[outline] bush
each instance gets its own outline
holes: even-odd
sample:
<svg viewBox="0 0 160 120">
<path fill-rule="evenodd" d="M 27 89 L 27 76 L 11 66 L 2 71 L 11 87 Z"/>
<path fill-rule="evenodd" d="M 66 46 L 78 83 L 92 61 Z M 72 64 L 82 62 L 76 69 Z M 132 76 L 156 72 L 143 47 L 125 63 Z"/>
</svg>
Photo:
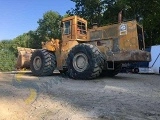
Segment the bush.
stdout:
<svg viewBox="0 0 160 120">
<path fill-rule="evenodd" d="M 6 49 L 1 49 L 0 52 L 0 71 L 11 71 L 15 69 L 16 59 L 16 58 L 13 52 Z"/>
</svg>

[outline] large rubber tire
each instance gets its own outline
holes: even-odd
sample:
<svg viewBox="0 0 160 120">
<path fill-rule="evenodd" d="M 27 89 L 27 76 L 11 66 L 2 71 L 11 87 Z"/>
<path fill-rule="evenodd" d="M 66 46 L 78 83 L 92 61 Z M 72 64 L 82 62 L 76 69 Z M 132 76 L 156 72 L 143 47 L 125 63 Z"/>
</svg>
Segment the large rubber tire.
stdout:
<svg viewBox="0 0 160 120">
<path fill-rule="evenodd" d="M 114 70 L 103 70 L 101 76 L 104 76 L 113 77 L 119 73 L 121 69 L 122 65 L 121 63 L 115 63 L 114 66 Z"/>
<path fill-rule="evenodd" d="M 89 44 L 78 44 L 69 52 L 67 60 L 67 66 L 68 70 L 67 73 L 69 76 L 70 77 L 76 79 L 85 79 L 83 80 L 92 79 L 97 77 L 101 74 L 104 64 L 104 60 L 102 55 L 97 47 L 93 45 Z"/>
<path fill-rule="evenodd" d="M 56 58 L 54 54 L 54 53 L 51 52 L 44 49 L 40 50 L 36 50 L 35 53 L 34 51 L 31 57 L 30 64 L 30 68 L 33 74 L 33 75 L 38 76 L 47 76 L 52 75 L 54 70 L 55 70 L 56 66 Z"/>
</svg>

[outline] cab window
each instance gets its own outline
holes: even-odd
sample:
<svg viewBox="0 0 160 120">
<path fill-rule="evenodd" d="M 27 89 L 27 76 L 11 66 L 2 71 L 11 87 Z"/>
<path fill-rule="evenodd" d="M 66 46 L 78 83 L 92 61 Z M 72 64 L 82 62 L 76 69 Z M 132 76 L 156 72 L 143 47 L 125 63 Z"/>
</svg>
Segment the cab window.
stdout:
<svg viewBox="0 0 160 120">
<path fill-rule="evenodd" d="M 70 21 L 66 21 L 64 24 L 64 34 L 70 34 Z"/>
<path fill-rule="evenodd" d="M 87 32 L 86 31 L 86 27 L 85 23 L 84 23 L 80 21 L 78 21 L 77 25 L 77 29 L 80 33 L 81 34 L 86 34 Z"/>
</svg>

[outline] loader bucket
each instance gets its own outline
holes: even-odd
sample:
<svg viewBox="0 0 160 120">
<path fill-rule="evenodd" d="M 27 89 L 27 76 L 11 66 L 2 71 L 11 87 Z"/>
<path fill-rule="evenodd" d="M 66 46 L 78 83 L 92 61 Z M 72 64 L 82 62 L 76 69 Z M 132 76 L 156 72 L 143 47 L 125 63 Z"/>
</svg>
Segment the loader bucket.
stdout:
<svg viewBox="0 0 160 120">
<path fill-rule="evenodd" d="M 26 68 L 30 68 L 30 60 L 32 53 L 37 49 L 25 48 L 21 47 L 17 47 L 18 53 L 18 55 L 16 67 L 18 69 Z"/>
</svg>

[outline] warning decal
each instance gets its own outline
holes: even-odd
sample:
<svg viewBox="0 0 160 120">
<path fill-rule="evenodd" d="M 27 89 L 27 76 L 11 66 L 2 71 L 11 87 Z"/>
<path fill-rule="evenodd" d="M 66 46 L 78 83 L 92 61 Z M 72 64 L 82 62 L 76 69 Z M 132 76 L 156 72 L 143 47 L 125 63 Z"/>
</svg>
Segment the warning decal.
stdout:
<svg viewBox="0 0 160 120">
<path fill-rule="evenodd" d="M 126 35 L 127 33 L 127 24 L 121 24 L 119 28 L 120 31 L 120 35 Z"/>
</svg>

